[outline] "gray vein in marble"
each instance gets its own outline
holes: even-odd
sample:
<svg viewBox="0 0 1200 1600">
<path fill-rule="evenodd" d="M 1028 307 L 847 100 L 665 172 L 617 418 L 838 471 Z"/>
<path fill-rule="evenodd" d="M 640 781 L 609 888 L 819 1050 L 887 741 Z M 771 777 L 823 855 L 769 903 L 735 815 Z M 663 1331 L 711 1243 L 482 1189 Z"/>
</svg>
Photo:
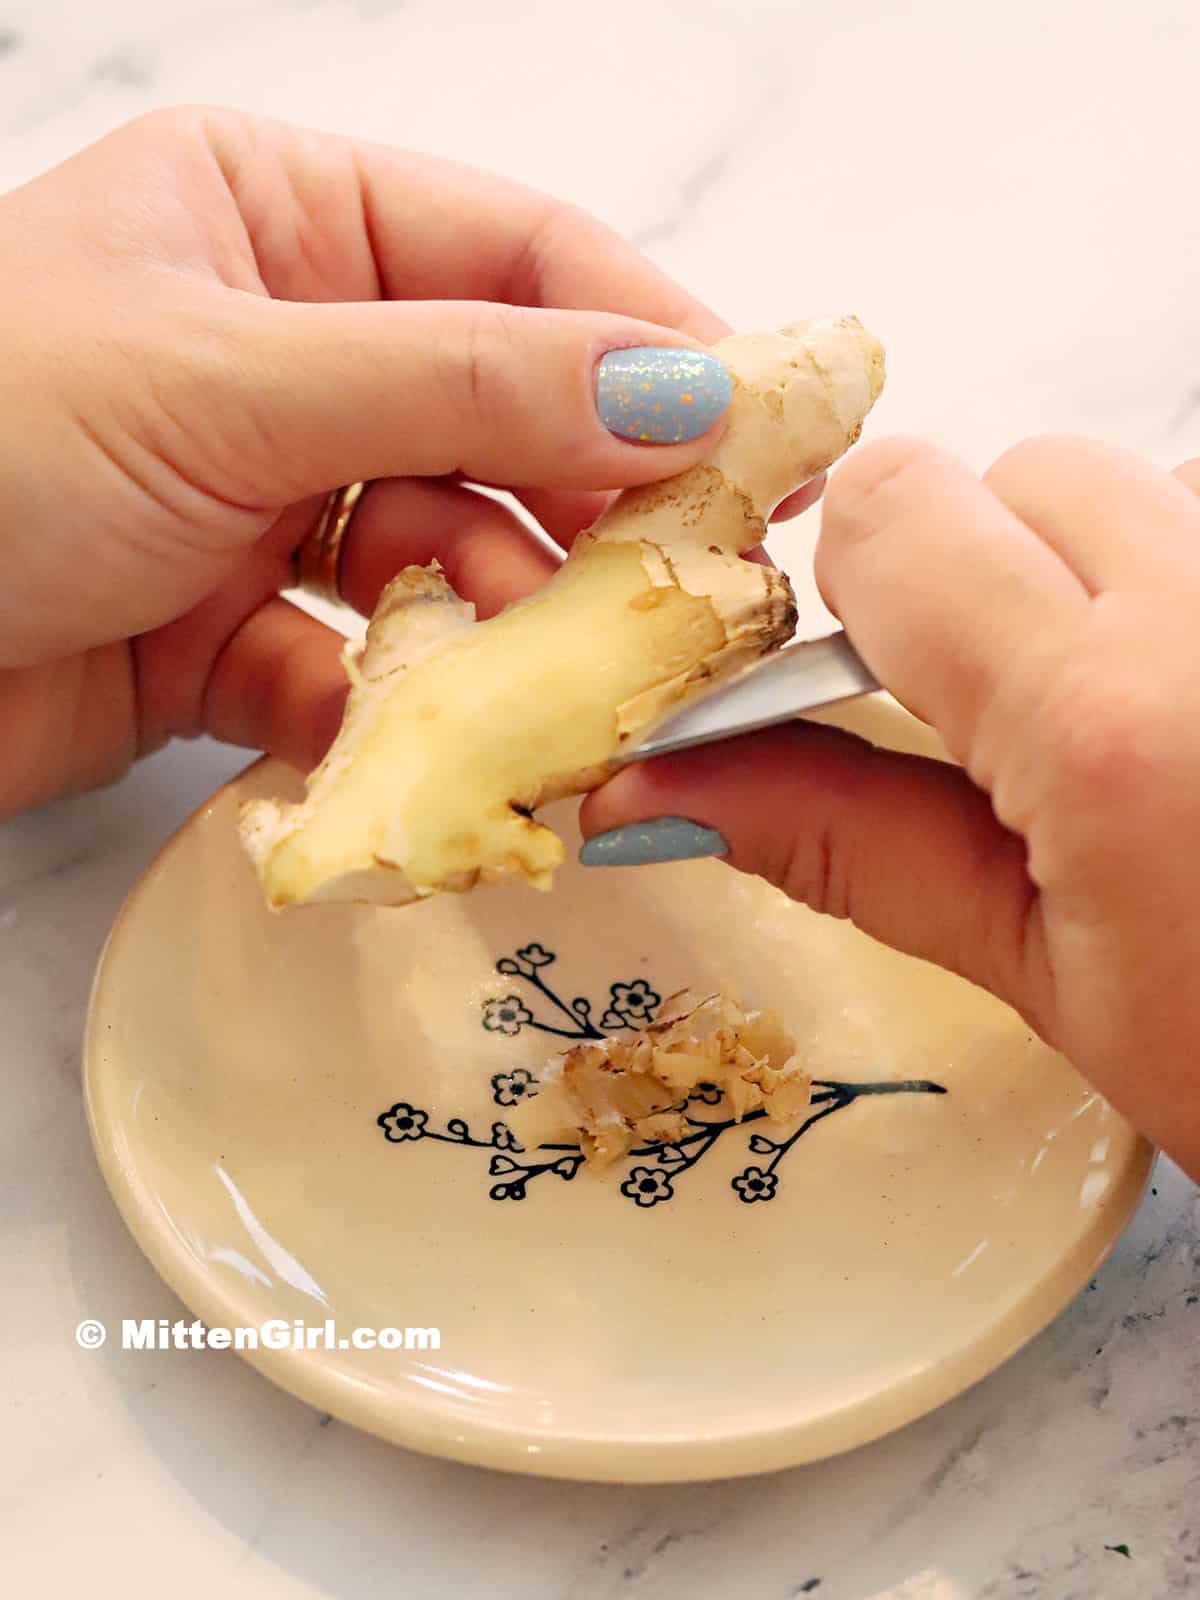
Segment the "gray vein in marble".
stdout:
<svg viewBox="0 0 1200 1600">
<path fill-rule="evenodd" d="M 956 1440 L 944 1458 L 922 1481 L 917 1492 L 917 1500 L 920 1504 L 937 1494 L 954 1472 L 966 1464 L 983 1437 L 987 1424 L 981 1421 L 973 1427 L 961 1438 Z"/>
<path fill-rule="evenodd" d="M 680 180 L 676 202 L 666 215 L 631 234 L 631 242 L 640 249 L 649 250 L 669 238 L 703 205 L 709 194 L 729 169 L 736 156 L 742 130 L 734 130 L 731 140 Z"/>
<path fill-rule="evenodd" d="M 1042 1579 L 1039 1574 L 1029 1570 L 1020 1563 L 1010 1563 L 1001 1577 L 988 1583 L 978 1594 L 977 1600 L 1040 1600 L 1043 1595 Z"/>
<path fill-rule="evenodd" d="M 12 29 L 0 24 L 0 58 L 10 55 L 19 48 L 22 43 L 22 36 Z"/>
<path fill-rule="evenodd" d="M 130 88 L 142 88 L 151 85 L 157 73 L 157 56 L 155 52 L 132 42 L 126 42 L 105 53 L 89 68 L 88 77 L 92 80 Z"/>
<path fill-rule="evenodd" d="M 570 1583 L 562 1591 L 559 1600 L 610 1600 L 641 1592 L 645 1586 L 657 1594 L 661 1585 L 671 1586 L 672 1574 L 695 1559 L 697 1543 L 719 1534 L 724 1522 L 717 1502 L 731 1494 L 738 1500 L 746 1487 L 737 1483 L 712 1483 L 677 1488 L 665 1487 L 643 1491 L 642 1512 L 616 1533 L 600 1542 Z"/>
<path fill-rule="evenodd" d="M 307 1458 L 321 1446 L 325 1429 L 332 1418 L 327 1414 L 310 1411 L 307 1420 L 309 1424 L 296 1444 L 286 1472 L 281 1475 L 275 1486 L 275 1492 L 265 1498 L 256 1521 L 248 1527 L 242 1550 L 231 1570 L 235 1573 L 247 1571 L 257 1563 L 259 1549 L 268 1531 L 280 1515 L 287 1516 L 290 1505 L 289 1489 L 294 1473 L 302 1468 Z"/>
<path fill-rule="evenodd" d="M 131 96 L 142 93 L 152 86 L 158 74 L 158 54 L 153 47 L 128 42 L 106 50 L 81 71 L 76 71 L 45 98 L 34 102 L 14 124 L 12 132 L 18 135 L 29 134 L 53 119 L 81 107 L 95 90 L 104 88 L 128 92 Z M 135 115 L 142 105 L 130 105 L 130 116 Z"/>
<path fill-rule="evenodd" d="M 669 1530 L 658 1537 L 648 1550 L 621 1569 L 621 1579 L 624 1584 L 631 1584 L 640 1579 L 657 1559 L 673 1547 L 681 1543 L 686 1539 L 695 1537 L 698 1530 L 685 1531 Z"/>
<path fill-rule="evenodd" d="M 718 147 L 705 156 L 678 181 L 675 201 L 658 220 L 630 232 L 630 241 L 639 249 L 650 250 L 668 240 L 703 208 L 712 192 L 724 178 L 740 156 L 745 145 L 753 136 L 767 110 L 772 107 L 785 80 L 770 60 L 762 59 L 755 63 L 756 93 L 748 112 L 726 130 Z"/>
<path fill-rule="evenodd" d="M 30 134 L 55 118 L 76 110 L 86 100 L 91 81 L 87 76 L 74 78 L 40 100 L 35 101 L 22 115 L 16 118 L 9 130 L 12 136 L 19 138 Z"/>
<path fill-rule="evenodd" d="M 1167 437 L 1178 435 L 1200 412 L 1200 383 L 1192 387 L 1183 398 L 1166 430 Z"/>
</svg>

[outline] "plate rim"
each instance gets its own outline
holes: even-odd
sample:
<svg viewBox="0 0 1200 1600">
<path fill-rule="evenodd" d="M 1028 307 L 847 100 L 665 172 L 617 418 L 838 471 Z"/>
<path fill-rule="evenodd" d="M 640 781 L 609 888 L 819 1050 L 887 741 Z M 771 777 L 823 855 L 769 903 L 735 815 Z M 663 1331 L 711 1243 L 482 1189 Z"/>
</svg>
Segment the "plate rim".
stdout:
<svg viewBox="0 0 1200 1600">
<path fill-rule="evenodd" d="M 1072 1249 L 1057 1260 L 1053 1272 L 1029 1284 L 977 1340 L 931 1367 L 815 1419 L 705 1433 L 609 1435 L 555 1432 L 455 1415 L 402 1389 L 391 1392 L 386 1405 L 370 1402 L 360 1384 L 329 1361 L 332 1352 L 293 1348 L 235 1352 L 271 1382 L 306 1404 L 398 1446 L 467 1464 L 556 1479 L 622 1483 L 678 1483 L 752 1476 L 832 1458 L 878 1440 L 949 1403 L 1005 1364 L 1050 1325 L 1084 1288 L 1113 1251 L 1143 1201 L 1159 1152 L 1138 1133 L 1128 1159 Z M 108 1088 L 100 1035 L 116 954 L 150 886 L 201 819 L 262 766 L 284 762 L 262 755 L 218 787 L 173 829 L 132 883 L 103 943 L 90 989 L 83 1036 L 83 1094 L 89 1133 L 105 1184 L 134 1241 L 172 1292 L 208 1326 L 235 1327 L 255 1324 L 233 1287 L 213 1278 L 174 1231 L 136 1169 Z"/>
</svg>

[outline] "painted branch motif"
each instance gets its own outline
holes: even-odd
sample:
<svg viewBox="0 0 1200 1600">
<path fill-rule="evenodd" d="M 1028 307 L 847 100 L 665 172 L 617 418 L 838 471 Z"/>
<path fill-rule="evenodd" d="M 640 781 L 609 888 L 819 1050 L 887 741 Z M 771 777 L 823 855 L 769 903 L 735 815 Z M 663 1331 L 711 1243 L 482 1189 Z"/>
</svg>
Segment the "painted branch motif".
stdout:
<svg viewBox="0 0 1200 1600">
<path fill-rule="evenodd" d="M 716 1085 L 699 1084 L 682 1106 L 690 1130 L 674 1143 L 648 1143 L 630 1150 L 619 1193 L 641 1209 L 649 1209 L 676 1198 L 676 1184 L 728 1135 L 749 1129 L 748 1153 L 761 1158 L 736 1174 L 729 1185 L 739 1201 L 747 1205 L 774 1200 L 779 1192 L 780 1166 L 798 1142 L 822 1121 L 864 1099 L 905 1094 L 944 1095 L 947 1089 L 931 1080 L 864 1082 L 814 1080 L 810 1113 L 796 1129 L 778 1140 L 753 1126 L 767 1117 L 761 1108 L 738 1119 L 719 1115 L 724 1096 Z M 496 972 L 526 984 L 541 1016 L 516 992 L 482 1002 L 482 1029 L 506 1039 L 529 1029 L 574 1041 L 604 1039 L 611 1031 L 642 1028 L 655 1020 L 663 999 L 646 979 L 612 982 L 600 1016 L 586 995 L 564 1000 L 547 982 L 543 974 L 558 958 L 540 943 L 530 943 L 496 962 Z M 565 1182 L 574 1180 L 585 1160 L 578 1144 L 546 1144 L 526 1151 L 503 1120 L 493 1121 L 486 1135 L 472 1131 L 466 1119 L 450 1118 L 443 1127 L 431 1126 L 428 1111 L 399 1100 L 375 1119 L 389 1143 L 404 1144 L 425 1140 L 491 1151 L 487 1173 L 494 1181 L 488 1192 L 493 1201 L 525 1200 L 531 1181 L 550 1174 Z M 537 1076 L 523 1067 L 491 1074 L 492 1102 L 501 1109 L 513 1107 L 538 1094 Z"/>
</svg>

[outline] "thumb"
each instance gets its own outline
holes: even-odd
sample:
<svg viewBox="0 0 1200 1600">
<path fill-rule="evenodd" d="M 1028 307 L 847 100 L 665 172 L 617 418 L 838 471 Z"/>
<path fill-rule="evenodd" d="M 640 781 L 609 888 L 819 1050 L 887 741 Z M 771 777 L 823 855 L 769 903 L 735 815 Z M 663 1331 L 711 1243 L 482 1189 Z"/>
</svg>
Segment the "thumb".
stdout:
<svg viewBox="0 0 1200 1600">
<path fill-rule="evenodd" d="M 1026 872 L 1024 841 L 997 823 L 987 797 L 956 767 L 933 757 L 882 749 L 839 729 L 798 722 L 786 728 L 629 767 L 586 800 L 582 813 L 585 865 L 629 865 L 693 855 L 723 854 L 735 868 L 761 876 L 814 910 L 844 919 L 900 951 L 934 962 L 980 984 L 1008 1002 L 1044 1034 L 1050 1007 L 1038 895 Z"/>
<path fill-rule="evenodd" d="M 608 489 L 644 483 L 680 472 L 710 452 L 732 395 L 731 377 L 720 360 L 673 329 L 610 314 L 522 308 L 489 303 L 444 301 L 322 304 L 252 301 L 237 308 L 245 330 L 233 342 L 236 359 L 226 377 L 225 425 L 242 442 L 236 459 L 253 475 L 253 493 L 286 501 L 354 479 L 461 472 L 469 478 L 503 485 Z"/>
</svg>

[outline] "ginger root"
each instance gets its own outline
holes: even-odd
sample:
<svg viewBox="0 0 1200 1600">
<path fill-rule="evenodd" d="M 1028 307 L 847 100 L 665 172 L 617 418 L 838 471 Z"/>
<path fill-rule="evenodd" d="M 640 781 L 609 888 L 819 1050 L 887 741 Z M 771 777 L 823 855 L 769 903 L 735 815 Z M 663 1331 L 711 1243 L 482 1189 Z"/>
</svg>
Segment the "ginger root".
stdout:
<svg viewBox="0 0 1200 1600">
<path fill-rule="evenodd" d="M 707 461 L 670 480 L 624 491 L 592 528 L 580 535 L 566 561 L 539 593 L 481 624 L 435 568 L 403 570 L 382 594 L 359 659 L 347 658 L 352 685 L 340 732 L 297 805 L 259 799 L 244 807 L 240 830 L 271 906 L 318 900 L 361 900 L 394 905 L 483 882 L 522 880 L 547 889 L 564 853 L 559 837 L 531 816 L 538 805 L 595 787 L 611 772 L 613 757 L 686 697 L 782 645 L 795 630 L 795 600 L 783 573 L 741 558 L 764 537 L 766 517 L 786 495 L 828 466 L 854 442 L 883 382 L 883 351 L 855 318 L 794 324 L 777 333 L 733 336 L 714 346 L 734 378 L 727 429 Z"/>
<path fill-rule="evenodd" d="M 509 1128 L 526 1147 L 577 1138 L 590 1165 L 605 1167 L 638 1145 L 676 1142 L 694 1129 L 687 1113 L 688 1093 L 703 1085 L 720 1091 L 730 1114 L 737 1120 L 761 1108 L 773 1123 L 787 1123 L 804 1113 L 810 1104 L 811 1078 L 795 1054 L 795 1044 L 779 1017 L 771 1011 L 745 1011 L 728 996 L 713 996 L 679 1018 L 652 1024 L 632 1039 L 609 1038 L 576 1046 L 547 1064 L 538 1077 L 538 1092 L 508 1117 Z"/>
</svg>

